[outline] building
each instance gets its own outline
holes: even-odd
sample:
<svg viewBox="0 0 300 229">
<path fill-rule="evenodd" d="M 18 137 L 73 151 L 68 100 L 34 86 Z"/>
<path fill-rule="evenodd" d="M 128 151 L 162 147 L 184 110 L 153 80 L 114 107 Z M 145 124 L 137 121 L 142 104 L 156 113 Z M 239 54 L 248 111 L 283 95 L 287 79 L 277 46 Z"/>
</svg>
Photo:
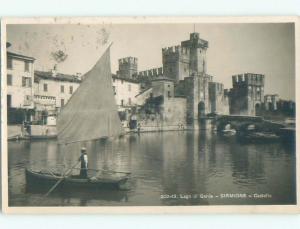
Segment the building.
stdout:
<svg viewBox="0 0 300 229">
<path fill-rule="evenodd" d="M 35 58 L 11 52 L 7 52 L 7 89 L 7 102 L 8 120 L 8 124 L 20 124 L 25 121 L 30 121 L 32 118 L 34 105 L 33 100 L 34 90 L 33 92 L 34 70 L 34 64 Z"/>
<path fill-rule="evenodd" d="M 58 73 L 56 69 L 51 70 L 53 71 L 35 71 L 34 76 L 34 99 L 35 109 L 39 114 L 41 111 L 45 111 L 56 114 L 68 101 L 73 94 L 79 86 L 81 82 L 81 78 L 80 75 L 70 75 L 66 74 Z"/>
<path fill-rule="evenodd" d="M 174 97 L 174 80 L 164 77 L 159 77 L 161 78 L 153 79 L 152 82 L 152 96 L 155 97 L 162 96 L 165 98 L 169 98 Z"/>
<path fill-rule="evenodd" d="M 142 105 L 138 114 L 138 118 L 140 122 L 141 128 L 143 130 L 151 131 L 152 130 L 176 130 L 181 129 L 186 127 L 186 98 L 182 97 L 176 97 L 174 91 L 174 80 L 164 77 L 159 77 L 152 80 L 150 88 L 143 91 L 139 96 L 143 96 L 145 99 L 145 103 Z"/>
<path fill-rule="evenodd" d="M 264 96 L 264 86 L 265 76 L 261 74 L 246 73 L 232 76 L 232 84 L 233 86 L 229 93 L 230 114 L 239 115 L 260 115 L 263 108 Z"/>
<path fill-rule="evenodd" d="M 141 89 L 140 84 L 136 80 L 124 77 L 120 77 L 117 75 L 112 75 L 112 82 L 116 103 L 118 105 L 119 111 L 124 110 L 124 108 L 130 108 L 137 105 L 137 101 L 136 96 L 140 93 Z"/>
</svg>

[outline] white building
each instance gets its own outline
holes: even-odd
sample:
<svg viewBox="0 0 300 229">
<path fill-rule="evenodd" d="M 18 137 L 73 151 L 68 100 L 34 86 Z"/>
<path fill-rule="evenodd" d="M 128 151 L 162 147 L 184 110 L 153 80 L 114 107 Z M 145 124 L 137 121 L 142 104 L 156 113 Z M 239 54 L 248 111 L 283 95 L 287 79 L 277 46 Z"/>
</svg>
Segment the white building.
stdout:
<svg viewBox="0 0 300 229">
<path fill-rule="evenodd" d="M 33 98 L 33 94 L 34 66 L 34 58 L 32 57 L 22 55 L 10 52 L 7 52 L 7 107 L 9 108 L 34 109 Z"/>
<path fill-rule="evenodd" d="M 57 73 L 55 70 L 46 72 L 44 71 L 35 71 L 34 90 L 34 101 L 36 110 L 39 111 L 45 110 L 50 111 L 59 111 L 61 107 L 63 107 L 68 101 L 72 95 L 76 90 L 79 86 L 81 82 L 80 76 Z"/>
<path fill-rule="evenodd" d="M 131 79 L 122 78 L 118 77 L 115 75 L 113 75 L 112 78 L 113 89 L 115 97 L 116 104 L 118 105 L 120 111 L 121 109 L 127 107 L 129 108 L 137 105 L 137 100 L 135 96 L 139 94 L 141 89 L 140 85 L 141 84 L 136 81 Z"/>
</svg>

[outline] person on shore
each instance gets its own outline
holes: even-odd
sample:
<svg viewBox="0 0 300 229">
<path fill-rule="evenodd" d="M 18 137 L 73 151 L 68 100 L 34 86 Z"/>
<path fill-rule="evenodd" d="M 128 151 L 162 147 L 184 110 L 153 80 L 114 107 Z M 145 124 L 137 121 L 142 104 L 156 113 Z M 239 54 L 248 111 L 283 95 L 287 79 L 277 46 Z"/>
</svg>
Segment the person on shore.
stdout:
<svg viewBox="0 0 300 229">
<path fill-rule="evenodd" d="M 78 160 L 79 161 L 81 162 L 80 177 L 83 178 L 87 178 L 88 176 L 87 172 L 88 168 L 88 157 L 86 152 L 86 148 L 84 147 L 82 147 L 81 150 L 81 155 Z"/>
</svg>

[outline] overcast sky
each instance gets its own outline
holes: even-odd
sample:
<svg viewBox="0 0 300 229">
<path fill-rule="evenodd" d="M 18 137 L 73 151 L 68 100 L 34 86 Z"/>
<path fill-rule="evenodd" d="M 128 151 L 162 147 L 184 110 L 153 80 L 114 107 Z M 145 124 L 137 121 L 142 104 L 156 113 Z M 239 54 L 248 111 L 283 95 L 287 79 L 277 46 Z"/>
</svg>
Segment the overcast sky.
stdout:
<svg viewBox="0 0 300 229">
<path fill-rule="evenodd" d="M 49 70 L 57 63 L 59 72 L 73 74 L 79 72 L 84 74 L 94 65 L 101 55 L 104 44 L 108 41 L 113 41 L 111 52 L 112 71 L 116 73 L 119 58 L 130 56 L 138 57 L 139 63 L 139 71 L 162 66 L 162 48 L 180 44 L 181 41 L 189 39 L 189 35 L 194 29 L 194 24 L 158 24 L 136 25 L 117 25 L 112 25 L 8 25 L 7 30 L 7 39 L 12 45 L 9 50 L 22 54 L 36 57 L 35 68 L 39 70 Z M 231 75 L 247 72 L 265 74 L 266 78 L 265 93 L 278 93 L 282 99 L 295 99 L 295 59 L 294 28 L 293 24 L 274 24 L 195 24 L 195 30 L 200 33 L 200 37 L 208 41 L 209 45 L 207 53 L 207 72 L 214 76 L 214 81 L 223 82 L 226 88 L 231 87 Z M 64 61 L 55 59 L 51 53 L 55 53 L 60 49 L 68 56 Z"/>
</svg>

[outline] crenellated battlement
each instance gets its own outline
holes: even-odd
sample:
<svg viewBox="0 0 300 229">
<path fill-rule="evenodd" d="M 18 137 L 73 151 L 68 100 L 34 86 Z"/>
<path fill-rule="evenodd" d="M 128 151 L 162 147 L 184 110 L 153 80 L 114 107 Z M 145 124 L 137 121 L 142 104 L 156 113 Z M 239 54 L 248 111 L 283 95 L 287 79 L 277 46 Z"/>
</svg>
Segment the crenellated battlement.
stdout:
<svg viewBox="0 0 300 229">
<path fill-rule="evenodd" d="M 155 68 L 139 72 L 138 75 L 138 76 L 147 77 L 153 78 L 154 77 L 162 76 L 163 74 L 163 68 L 161 67 L 159 68 Z"/>
<path fill-rule="evenodd" d="M 163 55 L 178 54 L 189 55 L 189 48 L 181 47 L 179 44 L 178 46 L 174 46 L 163 48 L 162 49 L 162 53 Z"/>
<path fill-rule="evenodd" d="M 264 82 L 265 76 L 261 74 L 245 73 L 243 74 L 233 75 L 232 77 L 232 81 L 233 85 L 240 84 L 249 84 L 249 85 L 253 84 L 257 85 L 264 86 Z"/>
<path fill-rule="evenodd" d="M 134 57 L 124 57 L 126 58 L 122 58 L 118 60 L 119 62 L 119 64 L 138 64 L 138 58 Z"/>
<path fill-rule="evenodd" d="M 219 94 L 225 93 L 224 92 L 224 85 L 222 83 L 216 82 L 209 82 L 209 87 L 211 91 L 215 91 L 216 92 Z"/>
</svg>

